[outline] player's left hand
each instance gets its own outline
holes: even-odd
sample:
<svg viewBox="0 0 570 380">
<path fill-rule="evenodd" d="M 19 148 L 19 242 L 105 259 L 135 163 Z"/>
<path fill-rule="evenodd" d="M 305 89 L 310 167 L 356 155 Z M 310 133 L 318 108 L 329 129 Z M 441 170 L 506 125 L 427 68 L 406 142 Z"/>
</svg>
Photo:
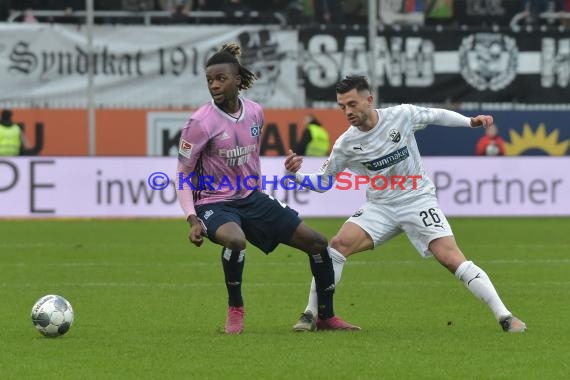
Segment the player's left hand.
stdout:
<svg viewBox="0 0 570 380">
<path fill-rule="evenodd" d="M 482 127 L 486 128 L 492 125 L 493 123 L 493 117 L 489 115 L 479 115 L 470 119 L 470 126 L 473 128 Z"/>
</svg>

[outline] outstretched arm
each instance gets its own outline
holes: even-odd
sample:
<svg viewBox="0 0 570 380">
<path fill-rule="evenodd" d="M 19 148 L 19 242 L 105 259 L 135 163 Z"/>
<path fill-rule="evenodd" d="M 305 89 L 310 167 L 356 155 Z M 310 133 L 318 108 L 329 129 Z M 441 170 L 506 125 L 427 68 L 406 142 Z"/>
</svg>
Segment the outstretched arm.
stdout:
<svg viewBox="0 0 570 380">
<path fill-rule="evenodd" d="M 295 175 L 295 182 L 299 184 L 306 183 L 307 181 L 313 184 L 310 189 L 321 193 L 326 191 L 330 189 L 331 181 L 334 182 L 335 178 L 336 177 L 328 175 L 323 175 L 323 173 L 312 173 L 308 174 L 299 172 L 303 161 L 303 157 L 298 155 L 289 149 L 287 158 L 286 159 L 284 165 L 288 173 Z M 319 186 L 313 186 L 318 183 L 319 183 Z"/>
<path fill-rule="evenodd" d="M 489 127 L 493 122 L 493 117 L 489 115 L 480 115 L 470 118 L 454 111 L 438 108 L 428 108 L 412 106 L 411 109 L 412 115 L 412 119 L 416 125 L 422 125 L 433 124 L 451 127 L 470 127 L 474 128 L 481 127 Z"/>
</svg>

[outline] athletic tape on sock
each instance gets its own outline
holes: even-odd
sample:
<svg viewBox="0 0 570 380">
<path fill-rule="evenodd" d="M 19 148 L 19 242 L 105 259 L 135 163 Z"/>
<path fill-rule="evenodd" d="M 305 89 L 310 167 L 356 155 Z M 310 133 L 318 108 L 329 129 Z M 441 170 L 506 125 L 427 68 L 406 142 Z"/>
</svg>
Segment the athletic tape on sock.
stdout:
<svg viewBox="0 0 570 380">
<path fill-rule="evenodd" d="M 232 250 L 228 248 L 225 248 L 224 251 L 223 256 L 224 260 L 229 261 L 230 261 L 231 256 L 232 254 Z M 237 261 L 239 263 L 243 261 L 244 260 L 245 250 L 241 250 Z"/>
</svg>

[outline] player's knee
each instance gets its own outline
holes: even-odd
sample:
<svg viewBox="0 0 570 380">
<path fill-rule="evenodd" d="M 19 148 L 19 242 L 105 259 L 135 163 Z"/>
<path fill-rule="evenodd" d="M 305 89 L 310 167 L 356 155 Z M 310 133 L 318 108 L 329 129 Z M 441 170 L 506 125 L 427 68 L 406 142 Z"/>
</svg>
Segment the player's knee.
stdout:
<svg viewBox="0 0 570 380">
<path fill-rule="evenodd" d="M 451 273 L 455 273 L 460 264 L 466 261 L 465 257 L 459 248 L 454 244 L 452 245 L 433 245 L 432 252 L 440 264 L 447 268 Z"/>
<path fill-rule="evenodd" d="M 317 232 L 313 232 L 310 236 L 305 239 L 303 246 L 301 249 L 305 252 L 312 255 L 321 253 L 326 250 L 328 245 L 328 241 L 326 237 Z"/>
<path fill-rule="evenodd" d="M 348 252 L 350 247 L 349 246 L 349 242 L 344 238 L 338 235 L 337 235 L 332 238 L 330 242 L 330 246 L 336 250 L 344 255 L 344 252 Z"/>
<path fill-rule="evenodd" d="M 313 248 L 314 252 L 321 252 L 326 249 L 328 245 L 328 241 L 326 237 L 324 235 L 315 232 L 315 236 L 313 242 Z"/>
<path fill-rule="evenodd" d="M 286 243 L 289 245 L 299 249 L 308 254 L 319 254 L 325 250 L 328 245 L 328 241 L 326 237 L 320 233 L 310 228 L 302 222 L 294 233 L 289 243 Z"/>
<path fill-rule="evenodd" d="M 245 238 L 240 237 L 236 236 L 231 236 L 233 237 L 228 237 L 223 244 L 224 246 L 225 247 L 233 251 L 240 251 L 245 249 L 246 247 L 246 242 Z"/>
</svg>

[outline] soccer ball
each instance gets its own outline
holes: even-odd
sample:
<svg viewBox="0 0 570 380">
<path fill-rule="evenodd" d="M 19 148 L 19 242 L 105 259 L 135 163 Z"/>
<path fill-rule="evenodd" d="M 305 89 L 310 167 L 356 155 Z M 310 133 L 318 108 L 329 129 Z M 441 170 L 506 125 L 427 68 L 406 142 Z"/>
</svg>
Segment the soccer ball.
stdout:
<svg viewBox="0 0 570 380">
<path fill-rule="evenodd" d="M 74 319 L 74 313 L 71 305 L 64 297 L 57 295 L 47 295 L 40 298 L 34 305 L 32 309 L 31 316 L 33 324 L 41 334 L 47 337 L 57 337 L 63 335 L 69 331 Z"/>
</svg>

